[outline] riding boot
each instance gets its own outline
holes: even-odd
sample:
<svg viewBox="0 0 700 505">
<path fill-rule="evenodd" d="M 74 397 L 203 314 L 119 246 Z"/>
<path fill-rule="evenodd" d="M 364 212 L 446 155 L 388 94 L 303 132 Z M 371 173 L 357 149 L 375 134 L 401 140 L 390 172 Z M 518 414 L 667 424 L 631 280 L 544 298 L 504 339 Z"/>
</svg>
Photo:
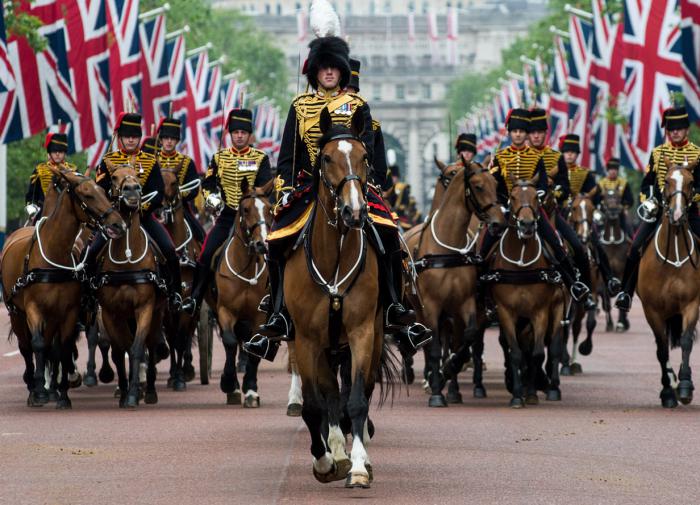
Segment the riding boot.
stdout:
<svg viewBox="0 0 700 505">
<path fill-rule="evenodd" d="M 622 311 L 628 312 L 631 308 L 632 299 L 636 288 L 638 269 L 640 259 L 639 255 L 634 253 L 634 249 L 632 249 L 627 259 L 625 266 L 622 283 L 623 289 L 617 296 L 615 303 L 616 308 Z"/>
<path fill-rule="evenodd" d="M 617 295 L 621 288 L 620 280 L 615 277 L 612 272 L 607 255 L 598 241 L 594 243 L 596 250 L 598 267 L 605 283 L 609 294 L 613 296 Z"/>
<path fill-rule="evenodd" d="M 194 315 L 200 307 L 210 280 L 211 274 L 208 265 L 198 262 L 197 261 L 193 279 L 193 289 L 190 297 L 183 301 L 182 307 L 182 311 L 192 315 Z"/>
<path fill-rule="evenodd" d="M 565 255 L 559 257 L 554 265 L 561 275 L 564 283 L 569 289 L 571 294 L 575 301 L 583 301 L 585 310 L 590 310 L 596 308 L 595 302 L 592 298 L 589 287 L 578 279 L 576 270 L 569 257 Z"/>
<path fill-rule="evenodd" d="M 179 313 L 182 309 L 183 300 L 182 299 L 182 289 L 180 263 L 176 255 L 175 257 L 170 259 L 167 263 L 169 278 L 167 284 L 170 308 L 173 313 Z"/>
</svg>

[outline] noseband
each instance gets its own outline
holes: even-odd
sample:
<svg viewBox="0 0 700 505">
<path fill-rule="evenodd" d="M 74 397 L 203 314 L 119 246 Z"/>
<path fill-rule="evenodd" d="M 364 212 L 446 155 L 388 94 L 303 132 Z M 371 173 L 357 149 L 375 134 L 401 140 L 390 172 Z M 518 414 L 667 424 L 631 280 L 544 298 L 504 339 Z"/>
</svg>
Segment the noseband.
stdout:
<svg viewBox="0 0 700 505">
<path fill-rule="evenodd" d="M 61 189 L 70 196 L 72 201 L 76 201 L 81 209 L 89 219 L 87 223 L 86 223 L 89 228 L 103 230 L 105 221 L 110 214 L 114 211 L 114 208 L 110 206 L 105 211 L 100 214 L 91 209 L 76 191 L 80 186 L 86 183 L 93 182 L 90 178 L 76 172 L 75 174 L 81 179 L 77 184 L 73 184 L 62 171 L 61 174 L 61 178 L 67 182 L 68 186 L 63 188 L 57 185 L 55 187 L 61 194 Z"/>
<path fill-rule="evenodd" d="M 471 179 L 475 176 L 488 171 L 481 167 L 478 171 L 470 171 L 470 173 L 464 177 L 464 189 L 466 202 L 471 205 L 478 218 L 482 221 L 488 220 L 488 211 L 497 204 L 494 202 L 490 202 L 487 206 L 482 206 L 478 201 L 471 187 Z"/>
<path fill-rule="evenodd" d="M 518 228 L 523 221 L 519 218 L 520 214 L 523 210 L 528 208 L 532 210 L 535 222 L 539 221 L 539 206 L 537 205 L 533 206 L 528 202 L 522 204 L 516 209 L 512 213 L 512 218 L 515 222 L 515 223 Z M 518 181 L 514 184 L 519 187 L 525 188 L 529 187 L 535 189 L 535 185 L 528 181 Z"/>
<path fill-rule="evenodd" d="M 252 194 L 244 196 L 239 200 L 238 213 L 238 217 L 239 225 L 235 234 L 247 249 L 254 250 L 254 245 L 252 241 L 254 231 L 259 227 L 265 224 L 267 224 L 264 218 L 264 216 L 250 227 L 246 226 L 244 218 L 244 214 L 241 210 L 241 203 L 245 200 L 258 197 Z M 242 231 L 243 237 L 238 233 Z"/>
</svg>

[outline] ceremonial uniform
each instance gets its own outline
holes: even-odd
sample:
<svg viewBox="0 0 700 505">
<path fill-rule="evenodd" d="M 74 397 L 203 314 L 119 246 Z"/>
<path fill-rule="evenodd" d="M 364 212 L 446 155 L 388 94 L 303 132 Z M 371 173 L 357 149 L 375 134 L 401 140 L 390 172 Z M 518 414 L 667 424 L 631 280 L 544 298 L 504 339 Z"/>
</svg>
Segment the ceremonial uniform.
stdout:
<svg viewBox="0 0 700 505">
<path fill-rule="evenodd" d="M 665 182 L 668 170 L 665 161 L 666 156 L 674 165 L 682 165 L 686 163 L 692 163 L 700 157 L 700 147 L 686 139 L 677 146 L 669 141 L 652 149 L 645 175 L 640 188 L 640 202 L 649 200 L 654 203 L 656 210 L 653 216 L 648 216 L 648 221 L 642 221 L 634 237 L 628 253 L 623 280 L 623 290 L 617 298 L 616 306 L 622 310 L 629 310 L 631 306 L 631 299 L 636 287 L 638 268 L 644 247 L 660 223 L 663 215 L 658 209 L 658 202 L 662 201 Z M 700 200 L 700 164 L 695 169 L 693 174 L 694 182 L 693 201 L 688 210 L 688 219 L 690 228 L 694 234 L 700 235 L 700 215 L 698 211 L 698 200 Z M 689 128 L 690 125 L 686 109 L 682 107 L 664 111 L 662 126 L 668 131 L 684 129 Z"/>
<path fill-rule="evenodd" d="M 621 229 L 629 235 L 633 235 L 628 227 L 626 216 L 626 212 L 634 203 L 632 193 L 629 185 L 625 179 L 617 175 L 611 178 L 609 171 L 607 176 L 598 182 L 599 190 L 597 200 L 598 204 L 601 200 L 602 196 L 610 192 L 615 192 L 620 196 L 623 209 L 619 216 Z M 620 166 L 620 161 L 616 158 L 611 158 L 606 164 L 606 171 L 614 170 L 616 175 Z"/>
<path fill-rule="evenodd" d="M 53 162 L 50 156 L 52 152 L 66 152 L 68 148 L 68 140 L 66 134 L 56 133 L 49 133 L 46 138 L 45 145 L 49 159 L 36 165 L 30 177 L 30 183 L 25 198 L 25 202 L 30 221 L 33 222 L 35 218 L 39 217 L 43 211 L 45 196 L 53 179 L 54 174 L 50 167 L 55 167 L 59 166 L 75 171 L 77 169 L 76 165 L 65 161 L 59 164 Z"/>
</svg>

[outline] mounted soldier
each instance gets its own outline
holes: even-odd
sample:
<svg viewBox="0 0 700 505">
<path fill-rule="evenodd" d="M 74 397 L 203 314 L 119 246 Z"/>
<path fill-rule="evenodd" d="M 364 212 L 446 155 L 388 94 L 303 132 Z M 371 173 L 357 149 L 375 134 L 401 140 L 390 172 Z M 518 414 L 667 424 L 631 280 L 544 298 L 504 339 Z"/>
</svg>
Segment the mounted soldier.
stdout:
<svg viewBox="0 0 700 505">
<path fill-rule="evenodd" d="M 629 208 L 631 208 L 634 202 L 630 187 L 626 179 L 619 176 L 620 162 L 619 158 L 610 158 L 606 164 L 606 176 L 598 181 L 598 185 L 600 189 L 599 194 L 604 195 L 609 191 L 613 191 L 619 194 L 623 208 L 619 218 L 621 227 L 628 235 L 632 235 L 631 230 L 628 226 L 626 213 Z"/>
<path fill-rule="evenodd" d="M 75 171 L 77 166 L 66 161 L 66 154 L 68 150 L 68 139 L 66 134 L 62 133 L 48 133 L 45 140 L 44 146 L 47 151 L 47 161 L 37 164 L 30 177 L 30 183 L 25 198 L 25 209 L 28 215 L 28 219 L 32 223 L 40 216 L 43 210 L 45 195 L 54 176 L 52 169 L 62 166 L 70 170 Z"/>
<path fill-rule="evenodd" d="M 360 114 L 365 122 L 361 139 L 367 152 L 367 165 L 373 166 L 375 136 L 369 106 L 361 96 L 343 91 L 350 82 L 349 48 L 346 42 L 334 35 L 315 39 L 309 44 L 310 50 L 303 71 L 313 92 L 297 96 L 290 107 L 284 130 L 278 165 L 279 182 L 277 187 L 282 194 L 268 239 L 268 264 L 272 305 L 272 313 L 267 322 L 244 348 L 247 352 L 269 360 L 274 358 L 280 339 L 293 339 L 291 320 L 284 303 L 283 284 L 286 256 L 309 220 L 315 202 L 314 170 L 318 162 L 318 142 L 322 135 L 319 120 L 324 109 L 329 113 L 333 124 L 349 126 L 353 116 Z M 401 339 L 399 330 L 410 331 L 411 346 L 415 348 L 425 343 L 430 334 L 423 326 L 415 323 L 415 314 L 401 305 L 402 279 L 402 256 L 397 227 L 388 208 L 380 196 L 377 175 L 370 173 L 367 193 L 369 214 L 378 233 L 384 253 L 381 257 L 381 299 L 385 312 L 385 326 Z"/>
<path fill-rule="evenodd" d="M 212 274 L 211 265 L 216 252 L 231 234 L 235 224 L 239 205 L 242 195 L 242 184 L 245 179 L 250 187 L 260 188 L 272 178 L 270 163 L 267 155 L 261 150 L 251 147 L 250 143 L 253 130 L 253 113 L 247 109 L 232 109 L 228 115 L 227 126 L 232 142 L 232 147 L 218 150 L 211 161 L 202 186 L 207 194 L 205 206 L 220 212 L 214 225 L 207 235 L 198 258 L 192 297 L 184 302 L 183 310 L 192 313 L 196 312 L 204 297 Z"/>
<path fill-rule="evenodd" d="M 668 140 L 652 150 L 645 175 L 640 190 L 640 206 L 637 212 L 642 220 L 629 249 L 622 282 L 624 290 L 618 294 L 615 305 L 620 310 L 629 311 L 637 282 L 638 269 L 643 250 L 660 223 L 662 216 L 659 208 L 668 170 L 666 160 L 675 165 L 684 165 L 693 163 L 700 155 L 700 147 L 687 140 L 690 124 L 687 111 L 684 107 L 665 109 L 660 126 L 665 129 Z M 693 174 L 694 182 L 694 194 L 693 201 L 689 203 L 688 216 L 690 228 L 695 235 L 700 235 L 700 215 L 698 211 L 697 202 L 700 197 L 700 170 L 697 166 Z"/>
<path fill-rule="evenodd" d="M 133 167 L 137 173 L 144 197 L 153 196 L 141 204 L 141 225 L 156 244 L 165 258 L 167 264 L 169 301 L 172 310 L 179 310 L 182 302 L 181 293 L 181 279 L 179 262 L 172 239 L 162 224 L 155 217 L 153 213 L 161 207 L 164 187 L 159 165 L 156 156 L 141 150 L 140 145 L 142 133 L 141 125 L 142 119 L 140 115 L 135 113 L 122 113 L 117 120 L 115 130 L 118 149 L 106 154 L 96 172 L 96 181 L 104 190 L 107 195 L 111 195 L 112 187 L 111 174 L 106 161 L 116 168 L 126 165 Z M 98 234 L 90 246 L 87 258 L 88 272 L 91 277 L 97 273 L 97 256 L 107 243 L 103 234 Z"/>
<path fill-rule="evenodd" d="M 455 148 L 457 155 L 457 163 L 461 165 L 463 160 L 468 163 L 469 163 L 473 160 L 477 153 L 477 139 L 475 134 L 471 133 L 463 133 L 458 136 L 455 144 Z"/>
</svg>

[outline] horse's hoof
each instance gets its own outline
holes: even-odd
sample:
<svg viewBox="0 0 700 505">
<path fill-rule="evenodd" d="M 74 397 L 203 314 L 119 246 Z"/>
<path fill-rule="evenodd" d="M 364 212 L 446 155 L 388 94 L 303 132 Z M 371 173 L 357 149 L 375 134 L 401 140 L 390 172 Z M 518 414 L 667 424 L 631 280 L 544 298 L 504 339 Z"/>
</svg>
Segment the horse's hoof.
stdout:
<svg viewBox="0 0 700 505">
<path fill-rule="evenodd" d="M 187 382 L 191 382 L 195 377 L 195 370 L 192 364 L 186 363 L 183 366 L 184 380 Z"/>
<path fill-rule="evenodd" d="M 260 398 L 258 394 L 253 392 L 254 393 L 246 393 L 243 403 L 244 408 L 260 408 Z"/>
<path fill-rule="evenodd" d="M 581 365 L 578 363 L 573 363 L 569 366 L 571 367 L 571 371 L 573 375 L 583 373 Z"/>
<path fill-rule="evenodd" d="M 290 417 L 300 417 L 301 415 L 302 409 L 302 405 L 297 403 L 292 403 L 287 406 L 287 410 L 286 415 Z"/>
<path fill-rule="evenodd" d="M 227 402 L 226 400 L 227 405 L 241 405 L 241 392 L 240 390 L 236 390 L 230 393 L 227 393 Z"/>
<path fill-rule="evenodd" d="M 30 392 L 27 402 L 27 406 L 32 407 L 41 407 L 49 402 L 49 398 L 48 397 L 48 393 L 44 392 L 40 392 L 38 393 L 34 392 Z"/>
<path fill-rule="evenodd" d="M 173 382 L 173 390 L 177 392 L 182 392 L 186 390 L 187 389 L 187 385 L 185 381 L 186 380 L 179 379 L 175 379 Z"/>
<path fill-rule="evenodd" d="M 137 407 L 139 402 L 139 396 L 141 396 L 137 393 L 138 394 L 128 394 L 126 399 L 125 406 L 128 408 L 132 408 L 132 409 Z"/>
<path fill-rule="evenodd" d="M 579 351 L 583 356 L 587 356 L 591 354 L 593 346 L 592 340 L 591 339 L 587 339 L 580 343 L 579 347 Z"/>
<path fill-rule="evenodd" d="M 474 386 L 473 394 L 474 398 L 482 399 L 487 397 L 486 389 L 482 386 Z"/>
<path fill-rule="evenodd" d="M 87 387 L 93 387 L 97 386 L 97 377 L 95 373 L 93 372 L 91 373 L 87 372 L 83 380 L 84 385 Z"/>
<path fill-rule="evenodd" d="M 238 382 L 235 376 L 231 375 L 231 376 L 222 374 L 220 380 L 220 390 L 225 393 L 231 393 L 235 391 L 238 391 L 240 387 Z"/>
<path fill-rule="evenodd" d="M 522 398 L 518 398 L 514 397 L 510 400 L 510 407 L 516 409 L 524 408 L 525 407 L 525 403 Z"/>
<path fill-rule="evenodd" d="M 694 386 L 690 380 L 681 380 L 677 388 L 678 398 L 682 404 L 687 405 L 691 403 L 693 398 L 693 394 Z"/>
<path fill-rule="evenodd" d="M 345 479 L 349 473 L 352 467 L 352 463 L 349 458 L 345 457 L 345 458 L 335 461 L 335 471 L 336 477 L 335 475 L 334 481 L 341 480 Z"/>
<path fill-rule="evenodd" d="M 569 376 L 573 375 L 572 372 L 571 367 L 568 365 L 562 365 L 560 371 L 560 375 L 565 376 Z"/>
<path fill-rule="evenodd" d="M 72 405 L 71 400 L 67 397 L 65 398 L 59 398 L 56 403 L 56 409 L 61 410 L 63 410 L 72 409 Z"/>
<path fill-rule="evenodd" d="M 613 331 L 615 328 L 612 322 L 610 322 L 606 324 L 606 332 L 613 332 Z"/>
<path fill-rule="evenodd" d="M 663 389 L 660 395 L 662 406 L 665 408 L 675 408 L 679 405 L 676 396 L 676 392 L 672 388 L 668 387 Z"/>
<path fill-rule="evenodd" d="M 448 391 L 447 395 L 446 396 L 446 400 L 448 404 L 459 404 L 463 403 L 463 401 L 461 393 L 457 391 Z"/>
<path fill-rule="evenodd" d="M 58 393 L 54 390 L 49 390 L 48 393 L 48 401 L 51 402 L 57 402 L 58 400 Z"/>
<path fill-rule="evenodd" d="M 365 469 L 367 470 L 369 478 L 369 483 L 373 482 L 373 471 L 372 466 L 370 463 L 366 463 L 365 465 Z"/>
<path fill-rule="evenodd" d="M 528 394 L 526 397 L 525 401 L 526 405 L 538 405 L 539 403 L 539 399 L 537 394 L 536 393 L 534 394 Z"/>
<path fill-rule="evenodd" d="M 618 322 L 616 325 L 616 331 L 620 333 L 622 333 L 628 330 L 629 328 L 629 324 L 626 324 L 622 322 Z"/>
<path fill-rule="evenodd" d="M 428 403 L 429 407 L 434 408 L 432 407 L 438 408 L 447 407 L 447 403 L 445 398 L 443 394 L 434 394 L 432 395 L 431 395 Z"/>
<path fill-rule="evenodd" d="M 154 391 L 146 391 L 144 398 L 144 402 L 147 404 L 157 404 L 158 402 L 158 398 L 157 393 L 154 389 Z"/>
<path fill-rule="evenodd" d="M 357 472 L 353 473 L 352 472 L 347 474 L 345 485 L 346 488 L 353 488 L 370 489 L 370 481 L 369 474 L 361 473 Z"/>
<path fill-rule="evenodd" d="M 99 381 L 104 384 L 111 383 L 114 379 L 115 375 L 114 374 L 114 370 L 105 362 L 101 368 L 98 374 Z"/>
<path fill-rule="evenodd" d="M 77 388 L 81 386 L 83 382 L 83 380 L 81 374 L 76 372 L 76 373 L 71 376 L 69 374 L 69 388 Z"/>
<path fill-rule="evenodd" d="M 119 398 L 123 395 L 121 395 L 121 391 L 119 387 L 117 386 L 114 391 L 114 394 L 113 394 L 115 398 Z"/>
<path fill-rule="evenodd" d="M 546 396 L 547 401 L 561 401 L 561 393 L 559 389 L 555 389 L 551 389 L 547 391 Z"/>
<path fill-rule="evenodd" d="M 423 389 L 426 394 L 430 394 L 431 392 L 431 387 L 428 381 L 426 380 L 424 380 L 422 384 L 422 387 Z"/>
<path fill-rule="evenodd" d="M 317 471 L 315 467 L 312 467 L 313 474 L 317 481 L 323 483 L 328 483 L 339 480 L 341 480 L 346 477 L 344 475 L 339 479 L 338 477 L 337 466 L 334 461 L 331 469 L 328 473 L 324 474 Z"/>
<path fill-rule="evenodd" d="M 415 379 L 415 374 L 413 368 L 409 366 L 410 367 L 403 367 L 401 371 L 401 375 L 402 381 L 405 384 L 410 385 L 414 383 Z"/>
</svg>

